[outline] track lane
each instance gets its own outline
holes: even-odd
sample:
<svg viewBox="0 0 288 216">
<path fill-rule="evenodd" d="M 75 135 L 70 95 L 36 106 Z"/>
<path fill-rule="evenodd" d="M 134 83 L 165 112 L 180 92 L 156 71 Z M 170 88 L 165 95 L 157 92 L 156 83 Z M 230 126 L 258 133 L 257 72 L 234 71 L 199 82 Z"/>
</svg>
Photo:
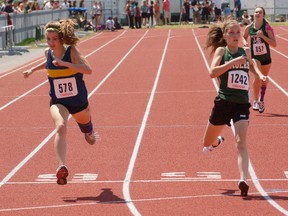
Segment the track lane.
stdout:
<svg viewBox="0 0 288 216">
<path fill-rule="evenodd" d="M 265 118 L 265 115 L 273 117 L 280 116 L 285 116 L 285 110 L 287 110 L 286 102 L 284 107 L 278 103 L 281 101 L 286 101 L 288 97 L 282 93 L 279 89 L 270 91 L 271 86 L 273 90 L 272 82 L 268 88 L 265 98 L 267 106 L 264 114 L 260 114 L 251 110 L 251 116 L 249 133 L 250 135 L 248 143 L 249 147 L 250 159 L 254 167 L 254 171 L 256 171 L 256 175 L 260 180 L 265 173 L 270 173 L 270 179 L 275 179 L 276 181 L 271 180 L 273 185 L 274 181 L 274 190 L 276 187 L 276 191 L 279 189 L 283 192 L 279 197 L 274 200 L 270 197 L 265 197 L 268 202 L 272 201 L 271 202 L 274 207 L 275 208 L 286 213 L 287 214 L 288 209 L 287 204 L 283 205 L 283 198 L 287 193 L 287 187 L 283 187 L 282 180 L 286 181 L 285 177 L 283 174 L 287 167 L 281 166 L 281 162 L 277 164 L 279 171 L 275 176 L 274 169 L 275 164 L 271 161 L 277 161 L 281 158 L 283 158 L 285 154 L 287 154 L 286 150 L 282 151 L 280 155 L 276 153 L 269 139 L 270 137 L 274 136 L 278 140 L 275 141 L 280 149 L 285 149 L 285 144 L 281 141 L 281 137 L 285 136 L 283 131 L 287 131 L 287 125 L 284 118 Z M 266 157 L 264 163 L 259 164 L 259 166 L 254 166 L 254 160 L 256 163 L 260 160 L 258 156 L 266 155 L 270 155 L 273 151 L 273 158 L 269 157 Z M 268 130 L 270 131 L 266 133 L 262 131 L 262 125 L 272 126 Z M 283 59 L 277 57 L 278 61 L 282 61 L 282 65 L 288 62 Z M 261 133 L 261 136 L 254 139 L 256 133 Z M 259 121 L 258 127 L 254 126 L 254 121 Z M 278 72 L 275 77 L 282 76 L 283 73 Z M 262 186 L 265 193 L 266 188 L 262 184 L 261 180 L 259 181 Z M 275 76 L 272 70 L 270 77 L 274 78 Z M 283 176 L 277 181 L 277 180 L 281 172 Z M 275 112 L 269 112 L 271 108 L 275 109 Z M 279 183 L 280 184 L 281 184 L 283 189 L 278 188 Z M 271 189 L 267 188 L 267 192 L 271 192 Z M 252 143 L 250 139 L 256 140 Z M 274 126 L 278 124 L 278 129 Z M 265 171 L 261 168 L 265 167 Z M 253 182 L 258 184 L 258 181 Z M 257 171 L 258 169 L 264 171 Z M 204 43 L 203 39 L 201 43 Z M 258 148 L 254 147 L 258 145 Z M 265 136 L 265 139 L 262 137 Z M 279 156 L 282 154 L 283 156 Z M 274 69 L 274 63 L 273 66 Z"/>
<path fill-rule="evenodd" d="M 238 174 L 235 162 L 227 165 L 227 155 L 231 155 L 235 160 L 235 150 L 232 143 L 227 143 L 221 150 L 213 152 L 214 160 L 211 155 L 208 160 L 203 160 L 203 155 L 198 153 L 202 148 L 195 141 L 201 141 L 207 120 L 215 93 L 210 79 L 206 74 L 205 68 L 198 58 L 192 58 L 201 66 L 197 69 L 202 73 L 185 74 L 179 74 L 177 70 L 171 70 L 171 65 L 176 63 L 183 71 L 183 62 L 178 63 L 183 59 L 190 64 L 191 59 L 181 58 L 182 52 L 178 55 L 171 54 L 172 63 L 166 65 L 166 76 L 161 77 L 155 99 L 141 146 L 139 157 L 136 164 L 131 193 L 132 199 L 143 215 L 154 213 L 158 215 L 165 215 L 169 212 L 191 214 L 191 210 L 208 216 L 216 204 L 218 212 L 222 214 L 239 214 L 239 209 L 247 209 L 246 213 L 254 213 L 260 206 L 268 214 L 278 215 L 279 212 L 270 206 L 254 187 L 251 188 L 252 195 L 250 202 L 243 202 L 239 197 L 227 196 L 237 192 L 230 189 L 236 188 Z M 45 172 L 55 173 L 55 164 L 46 162 L 47 158 L 54 161 L 54 152 L 52 146 L 52 140 L 13 178 L 13 182 L 34 182 L 23 186 L 11 184 L 1 188 L 1 192 L 7 200 L 1 200 L 16 208 L 19 204 L 30 209 L 8 212 L 4 215 L 26 214 L 33 215 L 45 214 L 82 212 L 88 209 L 92 212 L 100 212 L 106 215 L 113 215 L 120 212 L 128 213 L 127 206 L 123 204 L 122 185 L 126 167 L 139 129 L 139 125 L 149 96 L 157 63 L 161 50 L 155 46 L 152 50 L 158 54 L 158 59 L 148 50 L 147 45 L 155 43 L 164 43 L 159 38 L 159 34 L 151 31 L 145 42 L 139 44 L 143 51 L 133 52 L 120 68 L 91 98 L 91 105 L 97 129 L 103 138 L 97 147 L 87 146 L 80 134 L 75 122 L 69 121 L 69 142 L 68 163 L 72 170 L 68 187 L 58 187 L 54 184 L 48 184 L 50 192 L 43 184 L 35 185 L 35 180 L 42 169 L 45 161 Z M 153 180 L 161 180 L 161 173 L 171 171 L 185 171 L 186 177 L 197 178 L 198 167 L 206 168 L 199 171 L 215 170 L 215 159 L 217 164 L 221 164 L 221 173 L 228 182 L 197 182 L 197 188 L 195 182 L 163 182 L 153 183 Z M 84 171 L 99 174 L 97 183 L 85 184 L 73 184 L 74 176 Z M 283 189 L 285 183 L 263 181 L 262 183 L 273 192 L 271 197 L 285 205 L 285 193 L 272 191 L 277 184 Z M 132 55 L 135 60 L 139 59 L 139 55 L 150 63 L 155 61 L 154 66 L 144 64 L 144 68 L 137 70 L 131 65 Z M 116 62 L 119 57 L 112 56 L 117 46 L 98 55 L 95 59 L 100 58 L 102 55 Z M 104 64 L 111 66 L 111 60 L 102 64 L 96 63 L 100 74 L 105 68 Z M 96 79 L 90 78 L 88 82 L 88 89 L 92 89 Z M 40 194 L 39 199 L 35 201 L 35 195 L 30 191 L 36 191 Z M 24 196 L 15 198 L 16 194 L 25 194 L 27 200 L 23 201 Z M 231 132 L 227 130 L 227 140 L 232 140 Z M 253 165 L 267 171 L 267 168 L 257 164 Z M 180 110 L 184 112 L 179 115 L 171 115 Z M 197 111 L 190 115 L 191 110 L 195 108 L 197 104 Z M 255 156 L 258 162 L 259 152 L 255 150 Z M 180 76 L 182 82 L 171 78 Z M 272 133 L 268 123 L 268 129 L 266 134 Z M 278 143 L 278 135 L 273 140 Z M 261 146 L 256 136 L 257 146 Z M 40 207 L 32 210 L 28 207 Z M 188 88 L 193 85 L 196 90 Z M 285 165 L 283 159 L 280 166 Z M 285 154 L 281 151 L 279 147 L 280 155 Z M 11 193 L 17 187 L 17 192 Z M 198 82 L 204 78 L 205 82 Z M 105 192 L 104 188 L 111 188 Z M 183 31 L 177 36 L 181 37 Z M 287 110 L 284 105 L 283 112 Z M 198 64 L 193 64 L 194 69 Z M 262 120 L 258 118 L 260 125 Z M 144 180 L 144 183 L 137 180 Z M 196 45 L 193 50 L 197 50 Z"/>
<path fill-rule="evenodd" d="M 114 81 L 107 84 L 112 91 L 105 94 L 105 91 L 94 95 L 90 99 L 92 109 L 92 113 L 96 128 L 105 139 L 99 143 L 100 146 L 94 148 L 84 143 L 83 136 L 79 137 L 79 131 L 74 123 L 71 123 L 69 142 L 68 158 L 67 162 L 71 170 L 71 176 L 69 181 L 73 181 L 74 177 L 77 173 L 90 172 L 97 174 L 99 173 L 99 180 L 113 180 L 114 178 L 118 181 L 121 176 L 123 182 L 128 162 L 132 149 L 134 141 L 129 140 L 134 138 L 138 128 L 140 117 L 136 118 L 132 117 L 124 118 L 126 116 L 131 116 L 131 107 L 135 108 L 134 115 L 142 115 L 141 107 L 146 104 L 149 91 L 151 87 L 151 83 L 142 84 L 143 80 L 141 75 L 142 71 L 134 71 L 126 73 L 125 67 L 126 61 L 131 65 L 130 58 L 134 59 L 131 53 L 114 75 L 118 73 L 124 74 L 126 82 L 123 82 L 124 87 L 121 85 L 117 85 L 119 76 L 111 77 Z M 81 189 L 84 185 L 69 184 L 58 191 L 59 186 L 55 184 L 48 186 L 53 188 L 51 192 L 56 190 L 58 199 L 54 201 L 58 204 L 58 207 L 51 209 L 46 207 L 44 211 L 52 214 L 58 210 L 60 205 L 69 201 L 61 197 L 70 197 L 69 199 L 76 200 L 73 204 L 77 205 L 85 199 L 84 197 L 90 197 L 92 201 L 97 199 L 92 197 L 97 197 L 105 187 L 109 187 L 115 197 L 111 197 L 111 193 L 104 196 L 114 202 L 116 196 L 122 196 L 117 191 L 122 185 L 122 181 L 118 184 L 102 184 L 97 186 L 95 192 L 89 188 L 84 191 Z M 27 181 L 28 177 L 32 183 L 36 176 L 35 174 L 29 175 L 26 174 L 28 170 L 35 170 L 39 173 L 43 172 L 43 166 L 41 170 L 41 165 L 37 166 L 35 162 L 47 157 L 45 156 L 54 154 L 51 141 L 42 149 L 46 150 L 40 152 L 32 158 L 31 162 L 20 170 L 10 181 L 21 182 L 23 178 Z M 111 120 L 111 116 L 104 116 L 103 124 L 101 121 L 102 116 L 98 119 L 98 109 L 110 113 L 117 113 L 115 121 Z M 147 39 L 140 44 L 145 43 L 146 47 L 143 51 L 139 50 L 138 56 L 142 56 L 147 53 L 147 49 L 154 50 L 146 46 L 154 43 L 153 36 L 151 39 L 153 43 L 151 43 L 148 36 Z M 127 212 L 127 205 L 114 205 L 117 207 L 111 211 L 115 212 Z M 13 205 L 28 206 L 32 197 L 28 195 L 27 199 L 19 203 L 14 203 Z M 134 94 L 134 86 L 136 81 L 144 88 L 138 94 Z M 134 79 L 133 83 L 129 80 L 130 75 L 139 73 L 138 80 Z M 150 65 L 148 64 L 143 67 L 147 70 L 147 74 L 155 74 L 155 71 L 150 70 Z M 49 164 L 48 170 L 55 172 L 55 164 Z M 122 40 L 121 45 L 125 47 L 132 42 L 125 39 L 126 45 Z M 96 208 L 101 211 L 101 205 L 95 205 L 92 209 Z M 148 57 L 148 59 L 153 66 L 155 60 Z M 69 196 L 72 187 L 76 194 Z M 83 144 L 88 150 L 78 151 L 79 147 L 84 149 Z M 135 32 L 134 34 L 144 35 L 143 31 Z M 122 90 L 129 94 L 121 94 L 120 90 Z M 5 203 L 9 209 L 9 199 Z M 113 93 L 115 87 L 120 89 Z M 138 118 L 138 124 L 134 123 Z M 48 192 L 47 196 L 53 196 Z M 30 210 L 22 210 L 23 213 Z M 93 81 L 89 80 L 87 85 Z M 40 209 L 35 212 L 39 214 Z M 116 105 L 112 106 L 111 101 Z M 110 109 L 105 110 L 106 106 Z M 109 125 L 104 126 L 105 122 Z M 101 143 L 106 144 L 103 147 Z M 35 203 L 39 205 L 40 201 Z M 107 123 L 104 119 L 107 118 Z M 6 185 L 2 188 L 7 188 Z M 88 198 L 85 201 L 89 202 Z"/>
<path fill-rule="evenodd" d="M 206 107 L 212 107 L 212 102 L 217 92 L 210 94 L 211 100 L 206 100 L 205 94 L 202 92 L 189 97 L 189 93 L 184 92 L 181 85 L 170 85 L 177 79 L 181 84 L 181 79 L 178 75 L 182 65 L 175 60 L 173 66 L 178 69 L 169 68 L 169 72 L 164 71 L 161 78 L 158 91 L 162 86 L 168 94 L 157 94 L 154 101 L 145 133 L 141 145 L 141 150 L 137 159 L 133 179 L 161 179 L 161 174 L 171 174 L 176 179 L 193 179 L 197 181 L 188 183 L 180 183 L 176 180 L 176 183 L 151 182 L 142 185 L 135 183 L 133 186 L 132 196 L 138 210 L 144 215 L 151 211 L 157 215 L 164 215 L 167 210 L 172 214 L 187 214 L 191 213 L 191 208 L 195 214 L 207 215 L 215 214 L 215 208 L 219 214 L 225 214 L 233 212 L 233 215 L 242 215 L 238 208 L 245 209 L 245 213 L 255 213 L 255 209 L 264 208 L 266 214 L 281 215 L 277 209 L 272 208 L 251 183 L 251 196 L 247 199 L 252 201 L 244 203 L 242 198 L 235 199 L 231 199 L 231 196 L 239 196 L 239 190 L 237 190 L 238 169 L 236 165 L 235 149 L 232 136 L 231 130 L 227 129 L 224 135 L 226 139 L 222 148 L 205 158 L 201 154 L 201 141 L 203 136 L 210 110 Z M 207 71 L 201 75 L 203 77 L 194 80 L 190 78 L 183 79 L 183 83 L 190 82 L 191 86 L 197 87 L 197 81 L 202 84 L 212 82 L 209 78 L 207 70 L 202 62 L 186 68 L 197 68 L 197 71 Z M 197 174 L 197 172 L 220 172 L 223 179 L 234 180 L 221 182 L 214 181 L 203 183 Z M 272 193 L 271 197 L 278 198 L 277 200 L 284 201 L 285 191 L 278 195 Z M 189 58 L 189 54 L 184 59 L 201 59 L 193 52 L 195 56 Z M 216 200 L 213 195 L 221 193 L 220 194 L 226 195 Z M 274 183 L 283 186 L 283 177 Z M 158 206 L 150 203 L 149 200 L 159 202 Z M 179 92 L 179 97 L 172 94 L 182 90 L 182 96 Z M 193 196 L 198 197 L 197 201 L 190 201 Z M 204 199 L 200 198 L 203 193 L 207 195 Z M 169 54 L 167 54 L 166 62 L 172 62 L 168 58 Z M 190 208 L 179 208 L 182 204 Z M 202 36 L 202 30 L 195 31 Z M 181 44 L 178 42 L 177 48 L 181 49 Z M 188 200 L 183 204 L 182 198 L 185 200 L 186 196 Z M 182 47 L 183 53 L 188 46 Z M 187 45 L 184 39 L 180 41 Z M 225 203 L 225 206 L 219 205 L 219 203 Z M 171 71 L 178 71 L 172 75 Z M 205 44 L 202 39 L 200 44 Z M 176 111 L 181 109 L 181 114 Z M 193 108 L 191 104 L 197 104 Z M 147 202 L 141 202 L 141 200 L 147 200 Z M 177 187 L 178 183 L 183 186 Z M 184 66 L 186 62 L 181 62 Z M 190 124 L 185 123 L 190 120 Z M 206 108 L 204 112 L 202 107 Z M 199 111 L 196 107 L 199 106 Z M 175 49 L 173 53 L 175 55 Z"/>
</svg>

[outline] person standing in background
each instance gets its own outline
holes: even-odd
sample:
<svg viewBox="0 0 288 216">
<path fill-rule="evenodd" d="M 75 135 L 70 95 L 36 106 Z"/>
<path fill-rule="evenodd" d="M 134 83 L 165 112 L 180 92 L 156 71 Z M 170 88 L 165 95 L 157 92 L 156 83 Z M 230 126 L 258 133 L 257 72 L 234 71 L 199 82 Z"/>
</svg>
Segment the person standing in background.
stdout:
<svg viewBox="0 0 288 216">
<path fill-rule="evenodd" d="M 154 12 L 156 23 L 156 25 L 160 25 L 160 4 L 159 0 L 156 0 L 155 4 L 154 2 Z"/>
<path fill-rule="evenodd" d="M 149 25 L 148 23 L 149 21 L 149 12 L 148 14 L 149 10 L 149 6 L 147 0 L 144 0 L 142 5 L 141 6 L 141 15 L 142 21 L 141 21 L 143 26 L 146 27 L 150 26 Z"/>
<path fill-rule="evenodd" d="M 164 25 L 171 24 L 171 15 L 170 4 L 170 0 L 163 0 L 163 4 L 164 18 Z"/>
<path fill-rule="evenodd" d="M 215 21 L 221 21 L 222 19 L 222 10 L 221 6 L 222 2 L 221 0 L 214 0 L 214 7 L 215 5 L 214 9 L 215 17 Z"/>
<path fill-rule="evenodd" d="M 241 20 L 241 0 L 234 0 L 235 2 L 234 7 L 235 5 L 236 17 L 238 22 L 242 21 Z"/>
<path fill-rule="evenodd" d="M 134 25 L 134 14 L 132 6 L 132 2 L 129 0 L 128 0 L 125 8 L 126 13 L 128 21 L 129 28 L 133 29 L 135 28 Z"/>
<path fill-rule="evenodd" d="M 135 1 L 135 26 L 137 29 L 141 28 L 142 23 L 141 22 L 141 12 L 140 8 L 137 1 L 136 3 Z"/>
<path fill-rule="evenodd" d="M 252 20 L 251 22 L 251 18 L 248 13 L 247 10 L 245 10 L 243 11 L 242 20 L 242 24 L 246 26 L 247 25 L 251 24 Z"/>
</svg>

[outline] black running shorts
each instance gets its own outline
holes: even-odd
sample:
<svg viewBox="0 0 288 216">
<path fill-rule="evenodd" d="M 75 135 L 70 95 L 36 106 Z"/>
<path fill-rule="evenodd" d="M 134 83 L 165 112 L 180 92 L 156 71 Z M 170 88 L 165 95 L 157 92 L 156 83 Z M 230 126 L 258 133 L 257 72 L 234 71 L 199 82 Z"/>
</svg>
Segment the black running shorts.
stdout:
<svg viewBox="0 0 288 216">
<path fill-rule="evenodd" d="M 51 99 L 50 102 L 50 107 L 54 104 L 60 104 L 64 106 L 69 112 L 70 114 L 74 114 L 79 112 L 87 108 L 89 104 L 90 103 L 86 103 L 84 106 L 76 107 L 68 106 L 58 101 L 55 101 Z"/>
<path fill-rule="evenodd" d="M 235 123 L 241 120 L 249 120 L 249 117 L 250 113 L 249 109 L 252 105 L 249 103 L 242 104 L 240 103 L 235 103 L 221 99 L 218 95 L 214 101 L 214 106 L 211 113 L 209 120 L 209 122 L 213 125 L 226 125 L 231 126 L 230 122 L 232 118 L 233 122 L 234 123 Z"/>
</svg>

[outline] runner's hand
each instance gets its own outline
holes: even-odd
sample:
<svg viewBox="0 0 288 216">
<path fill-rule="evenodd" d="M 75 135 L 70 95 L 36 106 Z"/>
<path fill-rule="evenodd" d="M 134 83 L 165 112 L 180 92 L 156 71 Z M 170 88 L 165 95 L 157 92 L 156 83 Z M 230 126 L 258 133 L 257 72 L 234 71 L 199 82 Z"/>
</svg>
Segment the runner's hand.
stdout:
<svg viewBox="0 0 288 216">
<path fill-rule="evenodd" d="M 27 78 L 33 73 L 32 70 L 27 70 L 23 72 L 24 78 Z"/>
</svg>

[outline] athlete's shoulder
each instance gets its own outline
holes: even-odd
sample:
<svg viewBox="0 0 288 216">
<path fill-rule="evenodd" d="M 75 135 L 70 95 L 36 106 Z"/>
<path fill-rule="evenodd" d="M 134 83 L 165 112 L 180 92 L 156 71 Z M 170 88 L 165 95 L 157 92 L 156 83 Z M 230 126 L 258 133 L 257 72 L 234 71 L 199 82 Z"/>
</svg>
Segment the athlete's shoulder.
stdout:
<svg viewBox="0 0 288 216">
<path fill-rule="evenodd" d="M 219 47 L 215 50 L 215 53 L 220 54 L 224 54 L 225 50 L 225 47 L 221 47 L 223 46 Z"/>
</svg>

